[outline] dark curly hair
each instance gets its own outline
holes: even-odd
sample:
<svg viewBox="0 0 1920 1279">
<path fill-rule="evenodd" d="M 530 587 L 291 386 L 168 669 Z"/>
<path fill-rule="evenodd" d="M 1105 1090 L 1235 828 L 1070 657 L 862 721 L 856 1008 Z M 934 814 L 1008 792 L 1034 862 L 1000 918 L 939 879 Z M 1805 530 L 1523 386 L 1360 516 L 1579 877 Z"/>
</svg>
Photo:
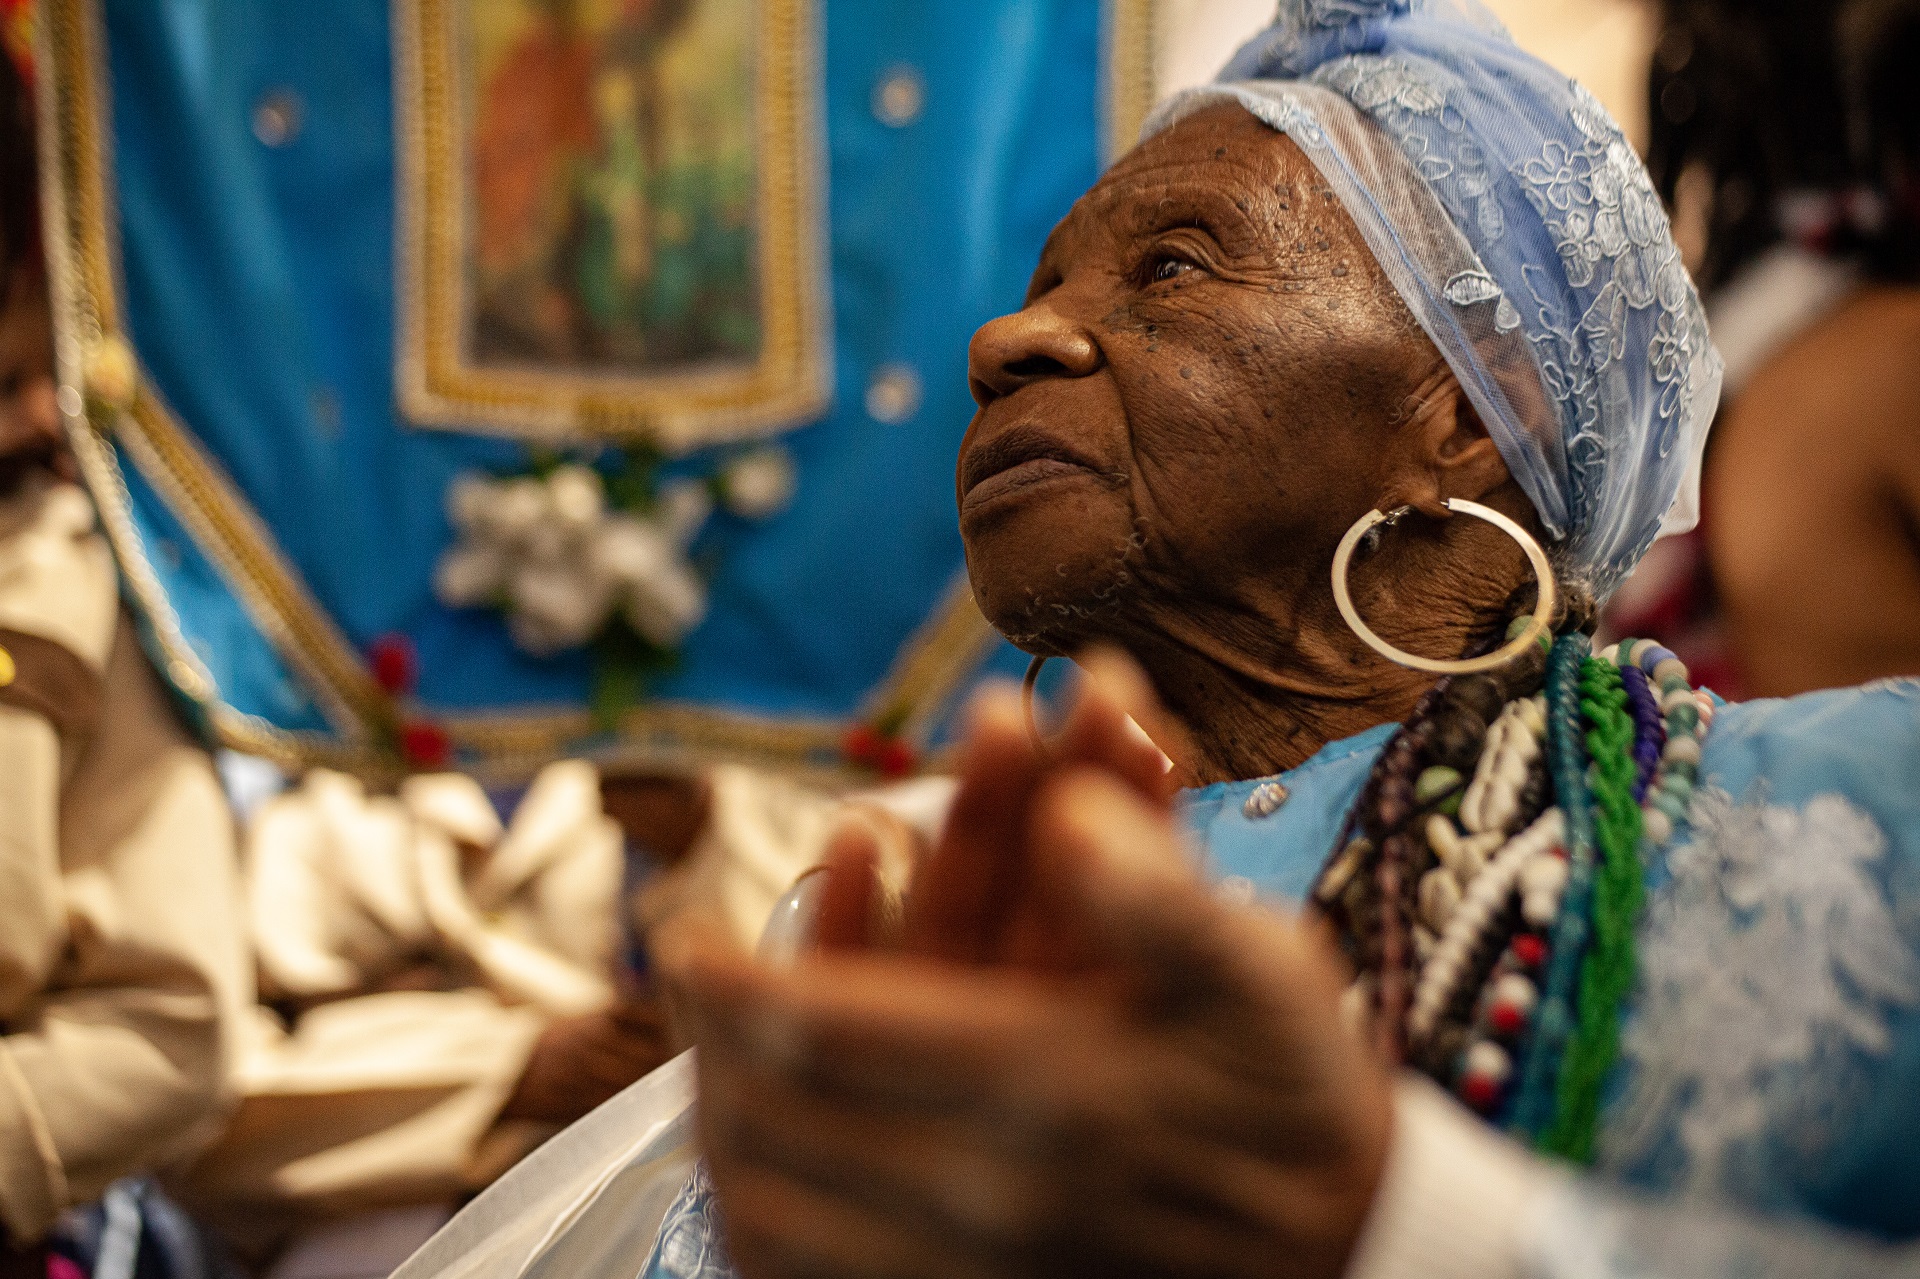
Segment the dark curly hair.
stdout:
<svg viewBox="0 0 1920 1279">
<path fill-rule="evenodd" d="M 1782 199 L 1796 193 L 1872 193 L 1875 216 L 1856 216 L 1833 230 L 1829 250 L 1858 257 L 1872 277 L 1889 280 L 1920 280 L 1920 74 L 1920 0 L 1667 0 L 1649 83 L 1651 132 L 1647 166 L 1671 207 L 1684 181 L 1700 181 L 1709 194 L 1708 248 L 1696 275 L 1709 290 L 1784 237 Z"/>
<path fill-rule="evenodd" d="M 1890 233 L 1878 246 L 1874 268 L 1883 278 L 1920 281 L 1920 0 L 1884 0 L 1859 6 L 1844 48 L 1858 100 L 1859 139 L 1864 162 L 1890 200 Z"/>
<path fill-rule="evenodd" d="M 0 250 L 8 277 L 28 255 L 40 253 L 36 136 L 32 98 L 12 58 L 0 51 Z"/>
</svg>

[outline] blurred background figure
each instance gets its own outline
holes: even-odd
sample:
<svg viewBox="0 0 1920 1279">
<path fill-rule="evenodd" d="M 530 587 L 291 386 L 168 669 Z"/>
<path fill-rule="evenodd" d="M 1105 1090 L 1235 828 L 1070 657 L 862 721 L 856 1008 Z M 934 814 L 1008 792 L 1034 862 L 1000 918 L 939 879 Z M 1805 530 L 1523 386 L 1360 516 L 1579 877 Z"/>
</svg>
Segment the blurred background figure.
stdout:
<svg viewBox="0 0 1920 1279">
<path fill-rule="evenodd" d="M 544 768 L 503 823 L 493 797 L 459 774 L 414 775 L 393 794 L 372 793 L 357 779 L 324 769 L 262 804 L 245 822 L 245 918 L 262 998 L 245 1019 L 234 1071 L 239 1102 L 217 1143 L 166 1183 L 251 1268 L 275 1260 L 285 1276 L 332 1272 L 383 1235 L 399 1246 L 435 1228 L 455 1206 L 537 1145 L 667 1059 L 667 1037 L 652 1003 L 636 998 L 621 929 L 624 843 L 618 825 L 602 813 L 597 770 L 581 760 Z"/>
<path fill-rule="evenodd" d="M 96 1252 L 101 1230 L 80 1241 L 65 1228 L 71 1208 L 108 1195 L 106 1216 L 135 1223 L 160 1211 L 136 1177 L 178 1163 L 218 1135 L 229 1093 L 228 1074 L 251 985 L 240 939 L 232 822 L 209 755 L 186 723 L 142 645 L 134 617 L 121 603 L 115 565 L 87 494 L 76 484 L 57 409 L 46 272 L 42 258 L 30 104 L 12 59 L 0 53 L 0 415 L 0 1273 L 11 1279 L 46 1279 L 50 1240 Z"/>
<path fill-rule="evenodd" d="M 1674 0 L 1666 9 L 1651 68 L 1649 163 L 1709 304 L 1715 340 L 1727 362 L 1726 396 L 1707 454 L 1703 529 L 1661 548 L 1613 605 L 1615 631 L 1674 634 L 1706 681 L 1731 695 L 1774 696 L 1920 672 L 1920 246 L 1920 7 L 1909 0 Z"/>
<path fill-rule="evenodd" d="M 245 828 L 245 852 L 204 731 L 148 650 L 68 439 L 57 403 L 53 324 L 39 213 L 30 61 L 12 43 L 0 60 L 0 656 L 0 1271 L 9 1279 L 212 1279 L 237 1259 L 258 1264 L 318 1221 L 399 1206 L 361 1223 L 358 1253 L 408 1247 L 524 1151 L 649 1071 L 667 1056 L 664 1027 L 623 981 L 623 844 L 619 827 L 602 813 L 597 771 L 577 761 L 545 769 L 503 825 L 491 797 L 457 774 L 411 778 L 403 802 L 321 769 Z"/>
</svg>

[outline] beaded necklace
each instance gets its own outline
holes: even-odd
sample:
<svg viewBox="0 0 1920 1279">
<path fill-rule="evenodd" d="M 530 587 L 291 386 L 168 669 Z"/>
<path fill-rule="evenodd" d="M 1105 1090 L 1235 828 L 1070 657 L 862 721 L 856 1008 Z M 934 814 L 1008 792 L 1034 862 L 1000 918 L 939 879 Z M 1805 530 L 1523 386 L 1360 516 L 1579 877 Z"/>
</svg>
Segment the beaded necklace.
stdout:
<svg viewBox="0 0 1920 1279">
<path fill-rule="evenodd" d="M 1538 1141 L 1543 1150 L 1580 1162 L 1590 1162 L 1601 1087 L 1617 1053 L 1619 1014 L 1635 978 L 1634 934 L 1644 897 L 1644 880 L 1639 855 L 1641 820 L 1633 795 L 1638 770 L 1633 756 L 1634 722 L 1626 711 L 1627 697 L 1618 668 L 1603 660 L 1587 659 L 1581 667 L 1582 708 L 1587 730 L 1589 802 L 1596 849 L 1590 949 L 1582 956 L 1573 1035 L 1561 1060 L 1553 1122 Z"/>
<path fill-rule="evenodd" d="M 1348 995 L 1349 1015 L 1365 1020 L 1391 1060 L 1408 1060 L 1451 1088 L 1468 1104 L 1548 1152 L 1581 1162 L 1592 1159 L 1601 1090 L 1617 1055 L 1620 1017 L 1635 980 L 1634 935 L 1644 898 L 1643 867 L 1685 819 L 1713 706 L 1710 695 L 1693 689 L 1677 656 L 1648 641 L 1625 641 L 1597 655 L 1576 630 L 1492 673 L 1436 683 L 1380 755 L 1312 892 L 1313 905 L 1336 925 L 1360 974 Z"/>
<path fill-rule="evenodd" d="M 1635 804 L 1643 802 L 1655 775 L 1666 740 L 1666 734 L 1658 700 L 1653 691 L 1646 673 L 1636 666 L 1628 665 L 1619 669 L 1621 678 L 1635 724 L 1634 758 L 1637 770 L 1634 791 Z M 1617 661 L 1617 645 L 1614 658 L 1609 656 L 1608 661 Z"/>
</svg>

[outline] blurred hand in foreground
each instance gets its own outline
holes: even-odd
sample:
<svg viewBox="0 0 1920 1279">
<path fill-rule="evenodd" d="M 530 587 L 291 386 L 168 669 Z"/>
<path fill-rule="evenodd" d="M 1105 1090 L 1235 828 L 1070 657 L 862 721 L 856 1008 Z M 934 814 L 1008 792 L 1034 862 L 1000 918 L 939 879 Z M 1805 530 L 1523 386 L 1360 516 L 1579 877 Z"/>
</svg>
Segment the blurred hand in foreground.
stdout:
<svg viewBox="0 0 1920 1279">
<path fill-rule="evenodd" d="M 1337 1275 L 1344 1269 L 1381 1175 L 1391 1120 L 1388 1076 L 1339 1024 L 1340 963 L 1316 935 L 1271 914 L 1222 904 L 1206 889 L 1175 832 L 1163 760 L 1126 723 L 1153 717 L 1139 676 L 1115 659 L 1092 659 L 1082 702 L 1043 759 L 1027 742 L 1016 697 L 991 693 L 975 706 L 950 827 L 915 881 L 900 938 L 876 947 L 872 840 L 852 827 L 837 840 L 820 922 L 821 949 L 788 968 L 770 968 L 691 930 L 665 940 L 661 954 L 699 1048 L 702 1136 L 738 1267 L 750 1279 L 808 1276 Z"/>
</svg>

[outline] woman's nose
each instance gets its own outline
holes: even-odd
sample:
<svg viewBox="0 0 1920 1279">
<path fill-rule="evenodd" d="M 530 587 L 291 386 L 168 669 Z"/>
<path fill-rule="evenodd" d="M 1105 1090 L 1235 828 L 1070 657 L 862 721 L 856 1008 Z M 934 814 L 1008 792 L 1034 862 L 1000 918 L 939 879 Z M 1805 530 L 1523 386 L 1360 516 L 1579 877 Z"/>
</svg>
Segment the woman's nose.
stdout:
<svg viewBox="0 0 1920 1279">
<path fill-rule="evenodd" d="M 1084 328 L 1045 304 L 1036 304 L 986 323 L 976 332 L 969 347 L 969 379 L 973 397 L 981 407 L 1028 384 L 1048 378 L 1088 376 L 1103 364 L 1102 350 Z"/>
</svg>

